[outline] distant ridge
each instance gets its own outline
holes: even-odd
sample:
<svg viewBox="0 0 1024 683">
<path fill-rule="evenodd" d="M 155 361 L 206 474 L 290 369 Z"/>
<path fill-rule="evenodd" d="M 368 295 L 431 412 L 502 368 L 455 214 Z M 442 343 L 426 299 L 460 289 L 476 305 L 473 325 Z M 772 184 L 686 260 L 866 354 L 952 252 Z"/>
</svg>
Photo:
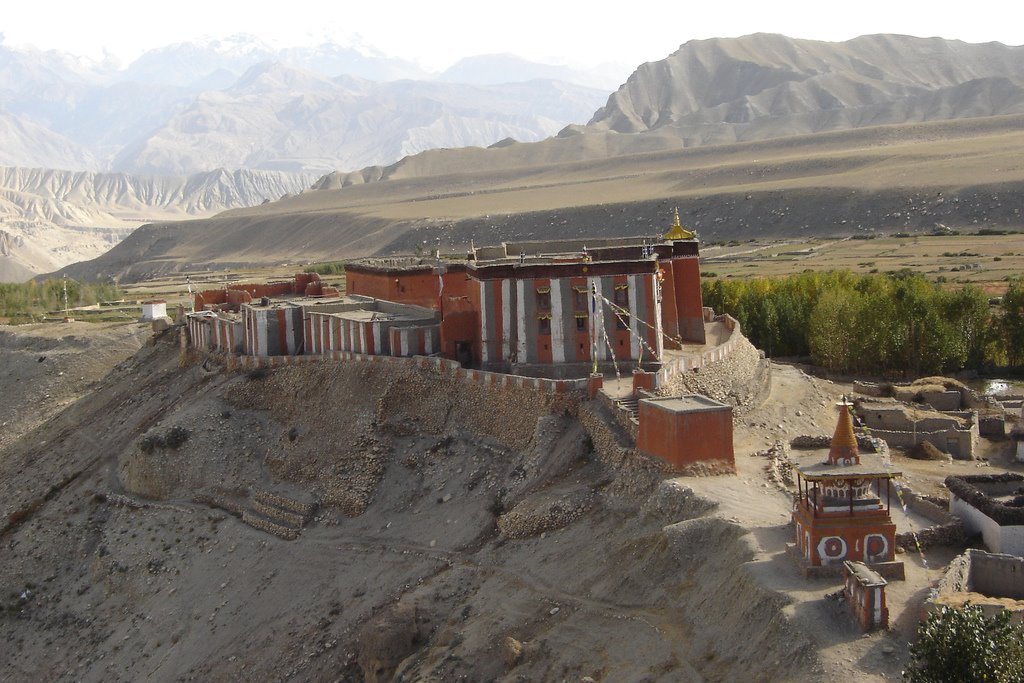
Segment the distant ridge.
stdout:
<svg viewBox="0 0 1024 683">
<path fill-rule="evenodd" d="M 509 55 L 469 57 L 444 75 L 428 72 L 408 61 L 389 58 L 368 45 L 341 45 L 327 40 L 314 45 L 275 47 L 247 34 L 178 43 L 150 49 L 124 69 L 59 52 L 6 46 L 0 33 L 0 165 L 159 174 L 185 174 L 225 167 L 301 172 L 357 169 L 365 165 L 391 163 L 426 149 L 489 145 L 508 136 L 524 142 L 544 139 L 569 123 L 584 123 L 624 77 L 623 71 L 607 66 L 588 71 L 536 63 Z"/>
<path fill-rule="evenodd" d="M 229 88 L 202 93 L 185 109 L 118 152 L 112 166 L 134 173 L 184 173 L 221 166 L 288 171 L 327 171 L 338 168 L 354 169 L 373 164 L 392 163 L 408 155 L 432 148 L 486 145 L 508 137 L 530 142 L 543 139 L 554 133 L 568 121 L 584 121 L 605 96 L 605 92 L 554 81 L 484 85 L 403 81 L 379 83 L 346 76 L 332 79 L 269 61 L 252 67 Z"/>
<path fill-rule="evenodd" d="M 737 38 L 690 41 L 666 59 L 641 65 L 587 124 L 589 129 L 633 134 L 667 127 L 688 146 L 759 139 L 878 125 L 1007 114 L 1024 112 L 1024 47 L 1009 47 L 998 43 L 974 44 L 941 39 L 891 35 L 869 35 L 838 43 L 794 39 L 774 34 L 756 34 Z"/>
<path fill-rule="evenodd" d="M 928 232 L 940 226 L 969 230 L 981 227 L 1021 227 L 1024 198 L 1024 167 L 1018 162 L 1024 145 L 1024 115 L 1005 116 L 873 127 L 752 142 L 528 164 L 520 163 L 534 147 L 551 150 L 549 145 L 574 144 L 588 135 L 490 149 L 434 151 L 376 171 L 378 180 L 340 185 L 352 175 L 321 178 L 315 191 L 250 209 L 231 210 L 205 220 L 145 225 L 104 256 L 65 269 L 75 277 L 134 280 L 175 272 L 342 259 L 364 255 L 414 251 L 434 244 L 457 252 L 468 243 L 491 244 L 505 240 L 661 234 L 676 206 L 686 227 L 696 229 L 703 240 L 837 236 L 883 231 Z M 594 154 L 596 147 L 571 147 Z M 609 139 L 636 137 L 613 133 Z"/>
<path fill-rule="evenodd" d="M 222 169 L 189 176 L 139 176 L 120 173 L 99 173 L 7 167 L 0 167 L 0 254 L 5 265 L 0 272 L 0 281 L 20 280 L 29 275 L 55 269 L 75 261 L 92 258 L 111 248 L 147 220 L 208 216 L 226 209 L 253 206 L 304 190 L 315 179 L 312 175 L 243 170 L 229 172 Z"/>
<path fill-rule="evenodd" d="M 671 207 L 679 205 L 686 223 L 710 239 L 828 235 L 885 230 L 929 231 L 938 226 L 1021 226 L 1024 172 L 1019 162 L 1024 143 L 1024 48 L 888 35 L 866 36 L 842 43 L 796 40 L 768 33 L 735 38 L 691 41 L 665 59 L 640 66 L 585 125 L 567 125 L 554 136 L 533 144 L 500 141 L 489 148 L 431 149 L 388 164 L 370 164 L 357 171 L 326 173 L 313 186 L 316 191 L 251 209 L 230 211 L 205 221 L 148 225 L 102 258 L 73 268 L 85 277 L 138 277 L 201 266 L 214 268 L 336 258 L 444 245 L 577 235 L 655 234 Z"/>
<path fill-rule="evenodd" d="M 935 38 L 924 39 L 897 35 L 870 35 L 839 43 L 793 39 L 778 34 L 755 34 L 736 38 L 689 41 L 665 59 L 641 65 L 590 119 L 587 125 L 570 125 L 548 140 L 501 150 L 430 150 L 390 165 L 329 173 L 316 187 L 335 188 L 382 180 L 437 175 L 449 168 L 496 169 L 585 160 L 740 142 L 775 139 L 885 125 L 988 117 L 1024 113 L 1024 47 L 1009 47 L 998 43 L 972 44 Z"/>
</svg>

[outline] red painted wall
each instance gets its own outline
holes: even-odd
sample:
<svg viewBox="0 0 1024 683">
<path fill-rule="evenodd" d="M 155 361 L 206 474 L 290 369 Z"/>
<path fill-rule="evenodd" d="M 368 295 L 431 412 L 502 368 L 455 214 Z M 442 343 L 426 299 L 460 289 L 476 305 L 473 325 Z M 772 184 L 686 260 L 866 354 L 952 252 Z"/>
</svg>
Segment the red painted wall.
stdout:
<svg viewBox="0 0 1024 683">
<path fill-rule="evenodd" d="M 430 308 L 435 310 L 439 310 L 439 279 L 437 274 L 428 270 L 405 272 L 382 272 L 366 271 L 350 268 L 346 275 L 346 289 L 348 293 Z M 468 290 L 466 273 L 461 271 L 445 273 L 443 296 L 447 298 L 453 296 L 465 296 Z"/>
<path fill-rule="evenodd" d="M 442 355 L 448 359 L 463 360 L 458 358 L 458 343 L 470 343 L 471 363 L 480 362 L 480 314 L 479 287 L 468 288 L 468 294 L 463 296 L 450 295 L 446 290 L 443 302 L 443 316 L 439 332 Z"/>
<path fill-rule="evenodd" d="M 667 260 L 658 264 L 662 277 L 662 321 L 665 334 L 665 347 L 679 349 L 681 345 L 671 340 L 680 336 L 678 320 L 678 304 L 676 298 L 676 288 L 673 261 Z"/>
<path fill-rule="evenodd" d="M 865 552 L 865 537 L 874 534 L 885 536 L 887 551 L 884 556 L 873 561 L 892 561 L 895 557 L 895 525 L 886 511 L 863 512 L 855 515 L 833 513 L 827 516 L 820 514 L 814 517 L 807 505 L 800 503 L 794 511 L 793 518 L 796 527 L 797 547 L 803 556 L 807 557 L 809 549 L 809 563 L 814 566 L 823 565 L 823 560 L 818 551 L 818 547 L 823 538 L 836 537 L 843 539 L 847 550 L 843 555 L 829 559 L 831 564 L 838 564 L 845 560 L 853 560 L 871 563 L 872 559 Z M 810 532 L 809 546 L 804 532 Z"/>
<path fill-rule="evenodd" d="M 673 259 L 672 266 L 678 324 L 680 336 L 685 340 L 700 343 L 705 343 L 699 263 L 697 258 Z"/>
<path fill-rule="evenodd" d="M 538 332 L 536 339 L 537 339 L 537 362 L 549 364 L 553 362 L 552 337 L 549 326 L 549 333 L 545 335 Z M 551 280 L 547 278 L 538 278 L 534 282 L 536 288 L 548 287 L 550 291 Z M 553 315 L 553 307 L 542 312 L 538 307 L 536 312 L 539 317 L 540 314 L 551 316 Z M 539 326 L 538 317 L 531 321 L 528 316 L 525 324 Z M 551 324 L 552 328 L 554 324 L 553 318 Z"/>
<path fill-rule="evenodd" d="M 658 408 L 651 404 L 641 401 L 639 405 L 639 430 L 637 445 L 639 449 L 680 468 L 693 463 L 714 461 L 734 465 L 732 414 L 731 409 L 711 411 L 673 412 Z"/>
</svg>

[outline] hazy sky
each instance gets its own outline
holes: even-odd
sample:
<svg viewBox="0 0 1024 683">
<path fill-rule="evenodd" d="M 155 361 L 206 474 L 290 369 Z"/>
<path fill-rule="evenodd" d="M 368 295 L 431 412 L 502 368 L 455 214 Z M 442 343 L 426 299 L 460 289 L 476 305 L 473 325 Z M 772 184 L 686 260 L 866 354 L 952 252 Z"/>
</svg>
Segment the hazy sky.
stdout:
<svg viewBox="0 0 1024 683">
<path fill-rule="evenodd" d="M 48 2 L 8 0 L 0 14 L 0 30 L 9 46 L 29 44 L 45 49 L 54 48 L 98 58 L 107 50 L 126 63 L 146 49 L 208 35 L 218 37 L 248 32 L 270 42 L 299 45 L 326 36 L 345 43 L 354 35 L 388 55 L 409 58 L 431 69 L 442 69 L 462 56 L 509 51 L 532 59 L 584 65 L 617 62 L 633 65 L 662 58 L 690 39 L 771 31 L 805 39 L 842 40 L 868 33 L 898 33 L 959 39 L 971 42 L 997 41 L 1012 45 L 1024 44 L 1024 4 L 1011 0 L 934 1 L 902 0 L 865 0 L 855 3 L 806 2 L 655 0 L 628 2 L 515 0 L 503 3 L 460 0 L 302 0 L 270 3 L 211 0 L 175 0 L 165 3 L 118 0 L 52 0 Z"/>
</svg>

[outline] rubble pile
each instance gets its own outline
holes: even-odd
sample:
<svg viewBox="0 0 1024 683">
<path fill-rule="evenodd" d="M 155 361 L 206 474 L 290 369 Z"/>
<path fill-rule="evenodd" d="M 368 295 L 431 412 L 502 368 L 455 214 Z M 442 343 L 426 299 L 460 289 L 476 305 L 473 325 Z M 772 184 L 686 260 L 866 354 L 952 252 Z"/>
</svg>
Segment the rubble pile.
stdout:
<svg viewBox="0 0 1024 683">
<path fill-rule="evenodd" d="M 736 349 L 724 358 L 694 370 L 675 375 L 658 391 L 659 395 L 666 396 L 693 393 L 699 393 L 721 402 L 728 403 L 736 407 L 736 413 L 741 414 L 757 403 L 770 378 L 770 366 L 757 349 L 744 337 L 738 335 Z"/>
</svg>

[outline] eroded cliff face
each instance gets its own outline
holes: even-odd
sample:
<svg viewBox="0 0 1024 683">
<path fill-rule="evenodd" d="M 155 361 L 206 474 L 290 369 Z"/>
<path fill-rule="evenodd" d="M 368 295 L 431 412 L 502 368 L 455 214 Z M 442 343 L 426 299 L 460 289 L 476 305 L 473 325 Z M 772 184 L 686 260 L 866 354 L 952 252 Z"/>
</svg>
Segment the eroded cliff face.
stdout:
<svg viewBox="0 0 1024 683">
<path fill-rule="evenodd" d="M 189 217 L 204 217 L 228 209 L 253 206 L 302 191 L 315 179 L 312 175 L 245 170 L 230 172 L 222 170 L 188 176 L 136 176 L 119 173 L 93 173 L 17 167 L 0 167 L 0 216 L 7 236 L 2 255 L 8 272 L 0 271 L 0 281 L 19 281 L 36 274 L 53 271 L 71 263 L 95 258 L 115 246 L 146 220 Z"/>
<path fill-rule="evenodd" d="M 783 617 L 784 599 L 762 588 L 746 571 L 755 553 L 745 529 L 707 514 L 716 506 L 677 482 L 662 482 L 662 470 L 639 455 L 624 457 L 615 435 L 589 431 L 595 407 L 575 400 L 467 384 L 432 371 L 381 363 L 313 363 L 248 373 L 226 372 L 210 359 L 181 353 L 173 332 L 158 338 L 116 369 L 83 399 L 0 453 L 1 541 L 9 555 L 0 572 L 5 609 L 0 614 L 0 674 L 5 678 L 131 679 L 157 677 L 389 680 L 590 677 L 595 680 L 807 680 L 816 660 L 810 640 Z M 244 522 L 271 513 L 280 525 L 295 522 L 297 541 L 281 540 L 273 525 Z M 282 508 L 310 498 L 320 502 L 317 511 L 291 518 Z"/>
</svg>

